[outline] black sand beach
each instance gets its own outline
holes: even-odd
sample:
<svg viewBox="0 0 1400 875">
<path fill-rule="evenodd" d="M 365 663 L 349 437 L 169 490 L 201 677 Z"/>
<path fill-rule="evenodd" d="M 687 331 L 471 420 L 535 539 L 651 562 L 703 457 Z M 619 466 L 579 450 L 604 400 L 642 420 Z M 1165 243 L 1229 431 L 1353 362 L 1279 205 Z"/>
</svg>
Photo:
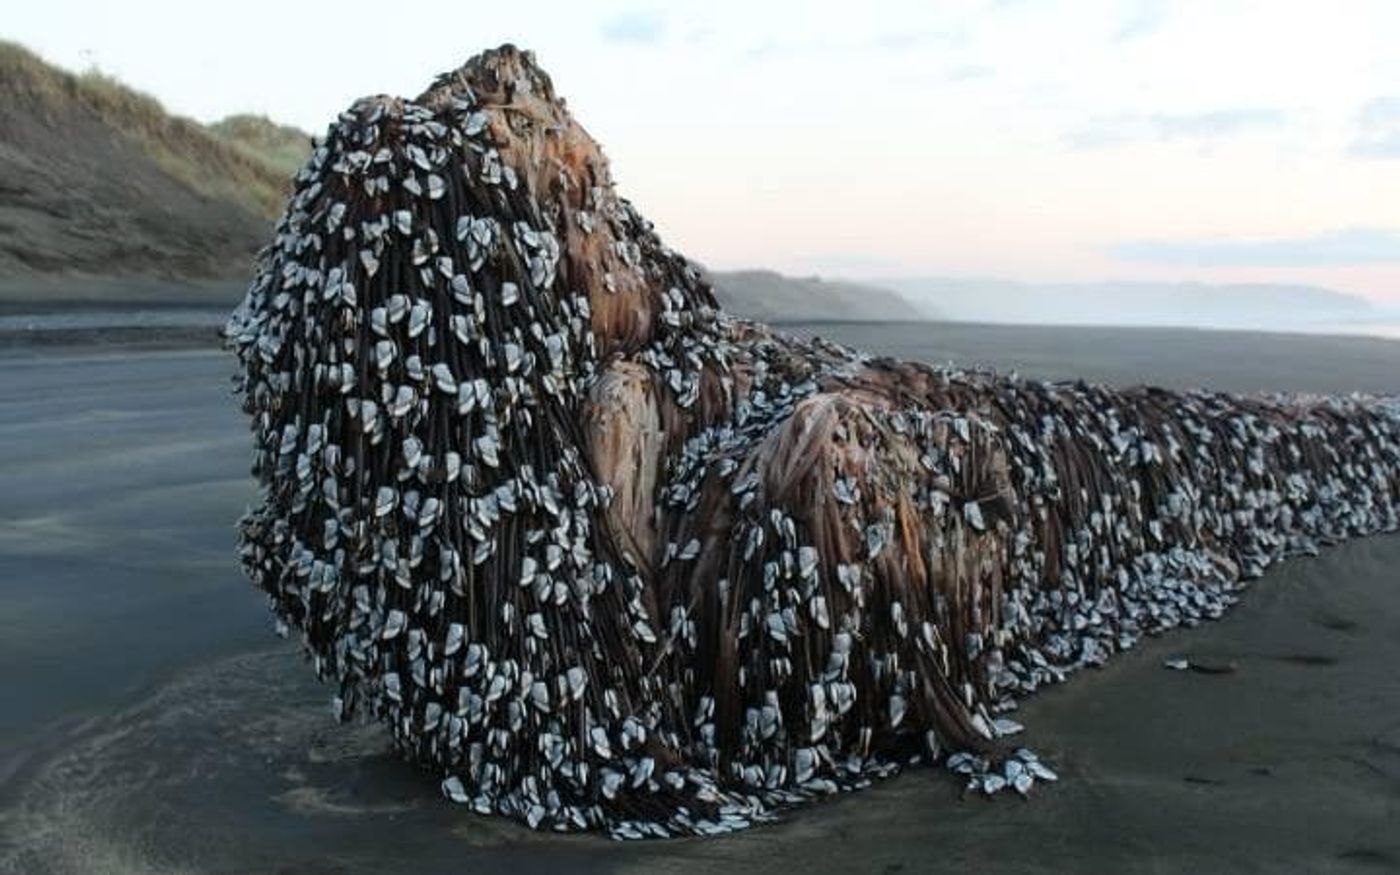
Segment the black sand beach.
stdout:
<svg viewBox="0 0 1400 875">
<path fill-rule="evenodd" d="M 253 494 L 247 432 L 229 392 L 230 359 L 201 342 L 204 329 L 162 335 L 165 349 L 149 349 L 138 326 L 125 335 L 71 325 L 77 333 L 7 338 L 0 351 L 0 649 L 0 870 L 17 873 L 306 873 L 610 871 L 859 871 L 1364 872 L 1400 869 L 1400 557 L 1400 536 L 1361 540 L 1271 569 L 1223 621 L 1168 635 L 1027 701 L 1017 718 L 1028 725 L 1025 741 L 1053 763 L 1063 780 L 1021 799 L 961 798 L 960 784 L 943 770 L 916 769 L 866 792 L 789 812 L 780 823 L 722 839 L 619 844 L 593 837 L 539 835 L 502 820 L 476 817 L 438 797 L 435 780 L 399 762 L 376 728 L 339 727 L 295 645 L 272 637 L 270 616 L 235 564 L 232 525 Z M 1370 339 L 1169 330 L 1042 328 L 911 323 L 895 325 L 829 324 L 797 327 L 892 356 L 1013 367 L 1025 375 L 1257 391 L 1400 391 L 1400 342 Z M 1236 668 L 1226 675 L 1167 671 L 1162 660 L 1179 655 Z"/>
</svg>

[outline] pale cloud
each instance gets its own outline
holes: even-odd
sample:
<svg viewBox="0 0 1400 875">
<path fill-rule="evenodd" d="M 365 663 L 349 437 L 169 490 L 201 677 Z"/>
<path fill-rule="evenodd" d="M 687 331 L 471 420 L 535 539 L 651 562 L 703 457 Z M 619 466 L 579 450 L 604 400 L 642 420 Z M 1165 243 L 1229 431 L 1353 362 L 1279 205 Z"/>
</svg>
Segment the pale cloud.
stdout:
<svg viewBox="0 0 1400 875">
<path fill-rule="evenodd" d="M 1122 114 L 1092 119 L 1067 133 L 1064 138 L 1067 144 L 1075 148 L 1090 149 L 1136 142 L 1167 142 L 1187 140 L 1209 140 L 1280 127 L 1286 123 L 1287 116 L 1278 109 L 1259 107 L 1241 107 L 1190 113 Z"/>
<path fill-rule="evenodd" d="M 1389 264 L 1400 264 L 1400 232 L 1379 228 L 1350 228 L 1291 238 L 1243 239 L 1148 240 L 1123 243 L 1109 247 L 1109 255 L 1120 260 L 1192 268 L 1277 267 L 1305 268 Z"/>
<path fill-rule="evenodd" d="M 948 80 L 954 82 L 959 82 L 990 78 L 996 70 L 989 65 L 971 64 L 964 64 L 950 67 L 945 71 L 945 75 Z"/>
<path fill-rule="evenodd" d="M 1350 152 L 1354 155 L 1373 158 L 1400 158 L 1400 97 L 1383 97 L 1369 101 L 1358 116 L 1358 136 L 1351 145 Z"/>
<path fill-rule="evenodd" d="M 966 46 L 971 38 L 966 28 L 959 24 L 950 24 L 945 27 L 935 29 L 925 28 L 908 28 L 878 33 L 868 40 L 861 47 L 887 51 L 904 52 L 934 46 L 946 49 Z"/>
<path fill-rule="evenodd" d="M 742 56 L 749 60 L 768 60 L 790 58 L 811 58 L 834 59 L 838 57 L 873 53 L 891 56 L 918 56 L 921 51 L 935 47 L 944 51 L 966 44 L 968 38 L 965 32 L 956 28 L 938 30 L 912 28 L 904 30 L 879 32 L 866 36 L 838 32 L 818 35 L 795 33 L 769 34 L 746 44 L 742 50 Z"/>
<path fill-rule="evenodd" d="M 1125 42 L 1149 37 L 1159 31 L 1165 23 L 1169 14 L 1169 7 L 1165 0 L 1132 0 L 1127 5 L 1126 14 L 1113 36 L 1114 42 Z"/>
<path fill-rule="evenodd" d="M 915 32 L 902 31 L 878 34 L 869 42 L 872 47 L 881 50 L 901 52 L 915 49 L 927 42 L 927 35 Z"/>
<path fill-rule="evenodd" d="M 659 10 L 637 9 L 622 12 L 609 18 L 602 23 L 600 30 L 602 37 L 609 42 L 646 45 L 658 43 L 665 36 L 667 23 L 664 15 Z"/>
<path fill-rule="evenodd" d="M 769 36 L 748 45 L 742 52 L 742 58 L 751 61 L 767 61 L 809 55 L 822 51 L 826 48 L 826 44 L 819 41 L 808 41 L 785 39 Z"/>
</svg>

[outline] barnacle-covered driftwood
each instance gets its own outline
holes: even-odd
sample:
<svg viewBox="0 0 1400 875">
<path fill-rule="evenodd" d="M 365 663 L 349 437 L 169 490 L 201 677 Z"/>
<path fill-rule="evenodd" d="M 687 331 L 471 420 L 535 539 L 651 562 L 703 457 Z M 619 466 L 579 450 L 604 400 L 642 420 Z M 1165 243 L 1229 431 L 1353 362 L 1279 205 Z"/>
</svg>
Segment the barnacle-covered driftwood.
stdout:
<svg viewBox="0 0 1400 875">
<path fill-rule="evenodd" d="M 605 159 L 528 55 L 507 46 L 476 57 L 415 100 L 368 97 L 340 116 L 312 157 L 227 333 L 241 360 L 263 500 L 241 524 L 242 561 L 281 619 L 299 632 L 319 676 L 338 682 L 340 710 L 380 718 L 409 757 L 440 772 L 448 797 L 543 828 L 607 830 L 620 837 L 723 832 L 767 817 L 782 804 L 862 785 L 916 756 L 945 762 L 985 793 L 1055 778 L 1047 766 L 1006 739 L 1020 727 L 1005 716 L 1019 696 L 1133 645 L 1142 635 L 1221 616 L 1242 584 L 1274 560 L 1352 536 L 1398 528 L 1400 409 L 1387 399 L 1259 397 L 1041 382 L 874 358 L 723 315 L 702 280 L 613 189 Z"/>
</svg>

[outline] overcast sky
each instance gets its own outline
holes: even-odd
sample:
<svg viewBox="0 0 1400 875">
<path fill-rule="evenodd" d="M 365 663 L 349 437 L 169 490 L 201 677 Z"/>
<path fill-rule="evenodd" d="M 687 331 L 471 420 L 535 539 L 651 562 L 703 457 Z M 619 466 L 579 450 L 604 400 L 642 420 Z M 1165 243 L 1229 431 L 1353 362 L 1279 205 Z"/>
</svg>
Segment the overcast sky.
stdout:
<svg viewBox="0 0 1400 875">
<path fill-rule="evenodd" d="M 769 266 L 789 272 L 852 276 L 927 275 L 990 276 L 1037 281 L 1140 279 L 1305 282 L 1400 301 L 1400 3 L 1395 0 L 1310 2 L 1221 0 L 968 0 L 964 2 L 607 2 L 260 2 L 44 2 L 11 4 L 0 29 L 53 62 L 79 69 L 94 65 L 159 98 L 172 110 L 207 121 L 238 111 L 257 111 L 316 132 L 357 95 L 381 92 L 416 95 L 434 75 L 503 40 L 533 49 L 584 125 L 605 145 L 621 188 L 659 227 L 672 246 L 714 267 Z"/>
</svg>

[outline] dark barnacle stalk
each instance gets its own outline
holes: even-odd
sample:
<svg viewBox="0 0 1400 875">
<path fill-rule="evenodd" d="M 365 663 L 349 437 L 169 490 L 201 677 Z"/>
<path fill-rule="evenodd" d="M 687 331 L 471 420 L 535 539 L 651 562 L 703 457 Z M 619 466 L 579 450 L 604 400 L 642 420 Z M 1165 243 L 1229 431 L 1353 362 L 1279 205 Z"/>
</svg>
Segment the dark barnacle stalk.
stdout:
<svg viewBox="0 0 1400 875">
<path fill-rule="evenodd" d="M 776 807 L 866 784 L 917 757 L 945 763 L 979 792 L 1028 791 L 1055 773 L 1012 740 L 1015 699 L 1166 630 L 1221 616 L 1247 579 L 1275 560 L 1400 524 L 1400 408 L 1393 399 L 1254 397 L 1049 383 L 865 357 L 831 343 L 801 340 L 721 313 L 700 277 L 612 187 L 605 159 L 528 55 L 506 46 L 476 57 L 415 99 L 365 98 L 341 116 L 312 157 L 227 333 L 239 357 L 263 499 L 240 526 L 242 563 L 326 677 L 339 682 L 341 711 L 380 718 L 406 755 L 441 774 L 449 798 L 546 829 L 601 829 L 621 838 L 726 832 L 771 817 Z"/>
</svg>

